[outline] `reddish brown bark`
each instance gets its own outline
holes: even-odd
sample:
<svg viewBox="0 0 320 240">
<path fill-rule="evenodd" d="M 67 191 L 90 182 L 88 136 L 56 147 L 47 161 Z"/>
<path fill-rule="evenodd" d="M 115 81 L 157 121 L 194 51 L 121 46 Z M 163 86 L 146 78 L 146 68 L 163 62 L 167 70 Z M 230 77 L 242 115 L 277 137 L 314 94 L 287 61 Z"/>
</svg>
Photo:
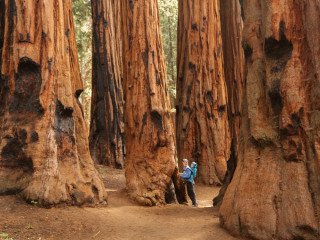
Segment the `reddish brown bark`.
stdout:
<svg viewBox="0 0 320 240">
<path fill-rule="evenodd" d="M 34 200 L 43 205 L 53 205 L 63 203 L 73 204 L 96 203 L 104 201 L 106 197 L 106 192 L 91 159 L 89 152 L 86 126 L 78 98 L 82 90 L 82 82 L 80 78 L 71 5 L 71 0 L 45 1 L 17 1 L 1 0 L 1 16 L 5 15 L 5 20 L 1 22 L 5 27 L 2 49 L 1 64 L 1 108 L 0 121 L 1 125 L 0 136 L 0 193 L 20 192 L 28 200 Z"/>
<path fill-rule="evenodd" d="M 4 30 L 5 24 L 4 26 L 5 14 L 5 2 L 4 0 L 0 0 L 0 55 L 1 57 L 2 56 L 2 52 L 4 37 Z M 2 62 L 2 58 L 0 57 L 0 68 L 1 70 Z"/>
<path fill-rule="evenodd" d="M 2 60 L 3 45 L 4 41 L 5 23 L 5 0 L 0 0 L 0 106 L 4 106 L 6 105 L 6 92 L 8 87 L 6 78 L 3 76 L 2 75 L 2 71 L 1 73 L 3 58 Z M 2 107 L 0 109 L 0 127 L 3 126 L 3 122 L 4 108 Z"/>
<path fill-rule="evenodd" d="M 91 114 L 90 137 L 90 149 L 91 155 L 96 163 L 104 164 L 118 168 L 124 168 L 124 154 L 125 150 L 124 141 L 123 99 L 123 95 L 121 73 L 122 69 L 120 29 L 119 25 L 121 22 L 119 18 L 120 8 L 120 3 L 109 0 L 92 0 L 93 26 L 93 65 L 92 88 L 92 103 Z"/>
<path fill-rule="evenodd" d="M 320 2 L 307 0 L 299 1 L 290 0 L 286 1 L 273 0 L 268 2 L 247 0 L 244 6 L 245 13 L 244 40 L 247 68 L 246 88 L 244 94 L 244 104 L 240 134 L 239 161 L 233 179 L 226 192 L 220 210 L 222 226 L 226 228 L 234 234 L 257 239 L 319 239 L 320 227 L 320 137 L 320 67 L 319 43 L 320 37 Z"/>
<path fill-rule="evenodd" d="M 169 98 L 167 87 L 166 74 L 166 68 L 164 59 L 159 18 L 158 0 L 147 0 L 132 1 L 122 0 L 123 37 L 124 47 L 123 56 L 124 78 L 125 112 L 126 160 L 126 175 L 127 189 L 130 197 L 134 199 L 139 203 L 145 205 L 165 204 L 165 192 L 176 167 L 175 156 L 175 148 Z"/>
<path fill-rule="evenodd" d="M 239 0 L 220 0 L 221 6 L 221 15 L 222 37 L 223 42 L 224 64 L 225 76 L 228 93 L 228 115 L 230 132 L 231 138 L 230 157 L 227 164 L 227 171 L 223 186 L 222 187 L 218 196 L 213 200 L 214 205 L 221 204 L 223 197 L 228 186 L 232 179 L 238 159 L 239 135 L 242 104 L 242 97 L 245 79 L 245 58 L 242 46 L 242 37 L 243 23 L 241 15 L 241 6 Z"/>
<path fill-rule="evenodd" d="M 118 61 L 119 68 L 120 70 L 121 81 L 122 83 L 123 73 L 123 68 L 122 53 L 123 49 L 122 40 L 122 28 L 121 23 L 122 25 L 122 20 L 121 1 L 117 0 L 112 0 L 113 13 L 114 21 L 115 41 L 116 48 L 119 56 L 120 56 L 120 61 Z"/>
<path fill-rule="evenodd" d="M 177 89 L 177 128 L 176 132 L 178 157 L 181 162 L 183 158 L 198 162 L 199 174 L 197 178 L 199 181 L 208 184 L 221 184 L 224 178 L 226 171 L 230 148 L 230 137 L 227 116 L 227 93 L 223 65 L 223 57 L 220 20 L 220 1 L 198 0 L 187 1 L 179 0 L 179 7 L 177 70 L 178 68 Z"/>
</svg>

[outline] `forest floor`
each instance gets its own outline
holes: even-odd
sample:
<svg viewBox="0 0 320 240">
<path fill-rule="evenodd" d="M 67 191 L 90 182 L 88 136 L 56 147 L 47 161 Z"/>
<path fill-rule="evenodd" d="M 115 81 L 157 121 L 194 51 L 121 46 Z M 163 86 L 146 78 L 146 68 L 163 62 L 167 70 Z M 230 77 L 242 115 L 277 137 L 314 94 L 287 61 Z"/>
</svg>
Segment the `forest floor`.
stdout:
<svg viewBox="0 0 320 240">
<path fill-rule="evenodd" d="M 108 207 L 93 208 L 65 207 L 46 209 L 27 204 L 17 196 L 0 196 L 0 240 L 5 239 L 1 234 L 8 234 L 8 239 L 19 240 L 31 239 L 38 240 L 63 240 L 67 239 L 84 240 L 143 239 L 162 239 L 160 240 L 173 239 L 230 240 L 235 239 L 219 226 L 218 210 L 212 207 L 212 198 L 218 194 L 219 188 L 196 185 L 196 192 L 199 204 L 197 208 L 185 205 L 170 205 L 159 207 L 142 207 L 127 199 L 125 191 L 125 181 L 124 170 L 120 170 L 110 169 L 99 165 L 98 170 L 103 180 L 108 191 Z"/>
</svg>

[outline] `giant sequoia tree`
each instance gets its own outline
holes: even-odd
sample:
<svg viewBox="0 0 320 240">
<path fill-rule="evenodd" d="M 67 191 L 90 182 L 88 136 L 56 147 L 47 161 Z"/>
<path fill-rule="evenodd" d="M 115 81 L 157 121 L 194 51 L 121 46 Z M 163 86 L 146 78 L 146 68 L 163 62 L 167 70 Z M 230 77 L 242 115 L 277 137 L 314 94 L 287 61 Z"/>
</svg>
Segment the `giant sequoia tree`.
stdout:
<svg viewBox="0 0 320 240">
<path fill-rule="evenodd" d="M 319 239 L 320 217 L 320 57 L 320 1 L 303 0 L 299 1 L 290 0 L 284 1 L 275 0 L 269 1 L 246 0 L 244 5 L 245 13 L 244 40 L 247 68 L 246 88 L 244 90 L 244 107 L 242 111 L 242 122 L 240 132 L 239 161 L 232 181 L 227 190 L 220 209 L 221 219 L 221 224 L 235 234 L 260 239 Z"/>
<path fill-rule="evenodd" d="M 242 102 L 242 95 L 244 86 L 245 68 L 245 58 L 242 46 L 242 39 L 243 21 L 241 15 L 241 6 L 239 0 L 220 0 L 221 8 L 221 21 L 223 45 L 224 63 L 225 76 L 228 93 L 228 114 L 230 133 L 231 137 L 230 156 L 227 165 L 227 173 L 218 197 L 214 199 L 214 204 L 221 204 L 225 192 L 232 179 L 236 167 L 238 156 L 239 136 Z"/>
<path fill-rule="evenodd" d="M 26 1 L 22 0 L 0 0 L 0 50 L 1 56 L 0 61 L 1 79 L 0 97 L 1 101 L 0 122 L 0 193 L 22 192 L 24 197 L 28 200 L 35 200 L 44 205 L 60 204 L 65 202 L 73 204 L 94 203 L 104 201 L 106 195 L 103 185 L 98 176 L 89 153 L 86 127 L 78 98 L 82 90 L 82 83 L 80 77 L 71 6 L 71 0 Z"/>
<path fill-rule="evenodd" d="M 122 69 L 121 48 L 120 28 L 121 24 L 120 15 L 120 1 L 104 0 L 92 0 L 93 32 L 93 66 L 92 89 L 92 100 L 90 134 L 90 149 L 91 155 L 95 162 L 110 165 L 119 168 L 124 168 L 124 131 L 123 108 L 123 97 L 121 73 Z"/>
<path fill-rule="evenodd" d="M 134 199 L 141 204 L 150 205 L 162 204 L 165 200 L 165 192 L 172 176 L 177 176 L 177 170 L 175 160 L 175 149 L 173 129 L 172 123 L 170 119 L 170 106 L 166 76 L 166 67 L 163 52 L 159 19 L 158 0 L 144 0 L 134 1 L 122 0 L 123 32 L 124 49 L 123 54 L 124 79 L 126 142 L 126 173 L 127 189 L 130 197 Z"/>
<path fill-rule="evenodd" d="M 227 106 L 227 93 L 223 65 L 223 57 L 220 20 L 220 3 L 216 0 L 193 0 L 189 1 L 179 0 L 179 7 L 177 69 L 178 67 L 177 89 L 177 128 L 176 132 L 178 156 L 180 160 L 186 158 L 199 163 L 199 177 L 200 181 L 209 184 L 221 184 L 225 176 L 229 156 L 230 142 L 228 123 Z"/>
</svg>

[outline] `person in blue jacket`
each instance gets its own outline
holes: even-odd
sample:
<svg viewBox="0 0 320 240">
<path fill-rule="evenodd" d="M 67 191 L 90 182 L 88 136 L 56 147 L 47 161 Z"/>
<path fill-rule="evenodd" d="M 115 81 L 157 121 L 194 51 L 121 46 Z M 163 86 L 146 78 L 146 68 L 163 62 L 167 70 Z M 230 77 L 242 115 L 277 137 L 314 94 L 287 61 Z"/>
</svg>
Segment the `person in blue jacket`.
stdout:
<svg viewBox="0 0 320 240">
<path fill-rule="evenodd" d="M 192 206 L 197 207 L 198 205 L 196 198 L 195 190 L 194 189 L 194 185 L 193 174 L 192 170 L 189 166 L 188 164 L 188 160 L 187 159 L 183 159 L 183 163 L 184 169 L 183 173 L 180 173 L 181 178 L 186 182 L 187 187 L 187 191 L 188 195 L 190 198 L 192 202 Z M 196 167 L 195 165 L 194 167 Z"/>
</svg>

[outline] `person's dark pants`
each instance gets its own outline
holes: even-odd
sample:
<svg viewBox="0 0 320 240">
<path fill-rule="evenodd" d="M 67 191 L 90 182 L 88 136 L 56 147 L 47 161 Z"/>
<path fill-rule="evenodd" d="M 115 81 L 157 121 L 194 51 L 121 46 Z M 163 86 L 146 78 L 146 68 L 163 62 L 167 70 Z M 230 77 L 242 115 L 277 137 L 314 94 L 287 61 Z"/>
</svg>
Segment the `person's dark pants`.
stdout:
<svg viewBox="0 0 320 240">
<path fill-rule="evenodd" d="M 187 190 L 188 196 L 189 196 L 191 200 L 193 205 L 197 206 L 196 196 L 194 188 L 194 183 L 192 183 L 189 181 L 187 181 Z"/>
</svg>

